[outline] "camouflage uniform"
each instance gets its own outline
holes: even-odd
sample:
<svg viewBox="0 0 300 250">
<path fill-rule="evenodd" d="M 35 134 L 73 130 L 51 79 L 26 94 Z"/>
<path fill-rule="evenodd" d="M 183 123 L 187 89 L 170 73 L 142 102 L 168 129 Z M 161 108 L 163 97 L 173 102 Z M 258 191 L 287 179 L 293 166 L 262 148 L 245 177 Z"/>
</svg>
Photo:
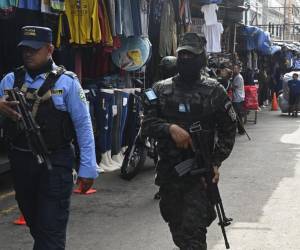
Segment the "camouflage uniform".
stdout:
<svg viewBox="0 0 300 250">
<path fill-rule="evenodd" d="M 181 149 L 177 148 L 170 135 L 169 128 L 170 124 L 176 124 L 188 131 L 189 126 L 194 122 L 200 121 L 203 128 L 211 131 L 208 140 L 208 144 L 211 160 L 214 166 L 220 166 L 222 162 L 229 156 L 233 147 L 235 139 L 236 121 L 236 116 L 231 103 L 223 87 L 213 80 L 203 76 L 192 85 L 188 85 L 181 81 L 180 75 L 174 77 L 157 83 L 153 86 L 153 90 L 158 98 L 154 103 L 150 103 L 145 97 L 145 115 L 142 126 L 142 134 L 158 139 L 158 150 L 160 158 L 157 168 L 156 184 L 160 186 L 161 201 L 160 202 L 160 208 L 162 216 L 169 225 L 172 235 L 174 243 L 182 250 L 202 250 L 207 249 L 206 242 L 206 229 L 216 217 L 213 206 L 209 200 L 205 189 L 205 185 L 202 176 L 193 176 L 187 175 L 179 179 L 174 172 L 174 166 L 183 161 L 194 156 L 192 149 Z"/>
</svg>

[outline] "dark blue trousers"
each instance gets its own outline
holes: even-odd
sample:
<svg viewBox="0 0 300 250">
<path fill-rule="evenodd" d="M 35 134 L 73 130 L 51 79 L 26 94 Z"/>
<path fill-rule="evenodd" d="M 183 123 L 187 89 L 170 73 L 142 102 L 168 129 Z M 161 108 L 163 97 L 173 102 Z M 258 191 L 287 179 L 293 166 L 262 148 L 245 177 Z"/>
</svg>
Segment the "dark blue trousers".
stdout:
<svg viewBox="0 0 300 250">
<path fill-rule="evenodd" d="M 38 165 L 34 156 L 29 152 L 23 152 L 16 150 L 10 150 L 9 155 L 14 181 L 14 186 L 16 194 L 16 199 L 20 209 L 23 214 L 30 229 L 31 234 L 34 239 L 34 250 L 61 250 L 65 249 L 66 237 L 66 231 L 69 214 L 70 202 L 70 197 L 72 193 L 73 184 L 72 169 L 74 162 L 74 154 L 73 149 L 69 148 L 52 155 L 51 160 L 53 167 L 53 171 L 48 171 L 46 167 L 42 165 Z"/>
</svg>

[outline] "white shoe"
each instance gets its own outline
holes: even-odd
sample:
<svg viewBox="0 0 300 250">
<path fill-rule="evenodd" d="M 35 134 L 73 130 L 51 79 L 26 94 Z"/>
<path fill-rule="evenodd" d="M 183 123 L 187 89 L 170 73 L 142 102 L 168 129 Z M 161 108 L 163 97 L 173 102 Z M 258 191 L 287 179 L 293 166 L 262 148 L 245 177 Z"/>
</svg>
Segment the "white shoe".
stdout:
<svg viewBox="0 0 300 250">
<path fill-rule="evenodd" d="M 100 164 L 97 164 L 96 170 L 98 174 L 105 172 L 104 171 L 103 167 L 101 166 L 101 162 Z"/>
<path fill-rule="evenodd" d="M 124 146 L 126 147 L 122 147 L 121 152 L 123 155 L 125 153 L 128 147 L 129 146 Z"/>
<path fill-rule="evenodd" d="M 121 165 L 122 165 L 124 158 L 123 154 L 122 153 L 118 153 L 120 154 L 114 155 L 112 156 L 112 160 L 115 161 Z"/>
<path fill-rule="evenodd" d="M 102 153 L 100 165 L 104 170 L 104 172 L 111 172 L 119 169 L 119 167 L 118 166 L 114 164 L 110 164 L 108 155 L 109 154 L 105 153 L 103 155 Z"/>
<path fill-rule="evenodd" d="M 112 165 L 116 165 L 116 167 L 121 168 L 121 164 L 116 161 L 113 160 L 111 156 L 111 151 L 107 151 L 109 152 L 106 152 L 108 159 L 108 160 L 111 166 Z"/>
</svg>

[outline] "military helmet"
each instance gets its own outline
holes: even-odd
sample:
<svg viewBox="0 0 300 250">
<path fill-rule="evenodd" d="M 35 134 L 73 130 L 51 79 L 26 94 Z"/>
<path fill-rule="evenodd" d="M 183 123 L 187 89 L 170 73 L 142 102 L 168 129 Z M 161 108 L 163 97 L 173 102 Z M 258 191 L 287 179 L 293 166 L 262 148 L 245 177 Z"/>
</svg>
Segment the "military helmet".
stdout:
<svg viewBox="0 0 300 250">
<path fill-rule="evenodd" d="M 177 58 L 174 56 L 166 56 L 161 59 L 159 66 L 159 71 L 160 77 L 161 79 L 165 79 L 173 76 L 177 74 L 178 73 L 177 66 Z"/>
<path fill-rule="evenodd" d="M 160 62 L 159 66 L 168 69 L 166 68 L 171 68 L 176 67 L 177 59 L 175 56 L 165 56 L 167 57 L 163 57 Z"/>
</svg>

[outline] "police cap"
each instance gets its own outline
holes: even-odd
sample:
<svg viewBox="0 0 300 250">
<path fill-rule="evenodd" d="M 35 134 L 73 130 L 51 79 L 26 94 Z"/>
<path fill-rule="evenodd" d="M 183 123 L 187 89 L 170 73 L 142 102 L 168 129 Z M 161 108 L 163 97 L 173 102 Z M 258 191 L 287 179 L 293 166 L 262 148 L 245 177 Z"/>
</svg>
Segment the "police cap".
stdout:
<svg viewBox="0 0 300 250">
<path fill-rule="evenodd" d="M 51 29 L 46 27 L 32 26 L 23 26 L 21 30 L 21 42 L 17 45 L 20 46 L 25 46 L 30 47 L 34 49 L 39 49 L 45 45 L 51 43 L 52 43 L 52 31 Z"/>
<path fill-rule="evenodd" d="M 186 50 L 195 54 L 201 54 L 205 51 L 206 41 L 205 37 L 203 36 L 201 36 L 196 33 L 188 32 L 190 33 L 186 33 L 181 36 L 179 42 L 179 46 L 176 52 L 178 52 L 177 53 L 181 51 Z"/>
</svg>

